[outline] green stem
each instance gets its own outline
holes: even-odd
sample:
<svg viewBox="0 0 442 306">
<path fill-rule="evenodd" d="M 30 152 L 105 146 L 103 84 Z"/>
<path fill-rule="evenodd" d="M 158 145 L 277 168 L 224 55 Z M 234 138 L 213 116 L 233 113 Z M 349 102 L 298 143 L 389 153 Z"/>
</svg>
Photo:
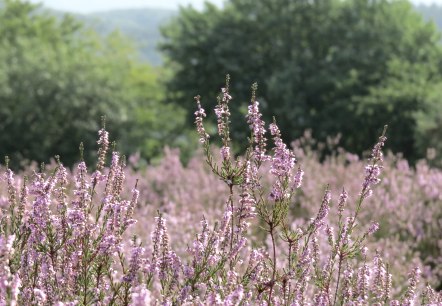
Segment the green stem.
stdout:
<svg viewBox="0 0 442 306">
<path fill-rule="evenodd" d="M 335 293 L 333 305 L 334 306 L 336 303 L 338 292 L 339 285 L 340 281 L 341 271 L 342 267 L 343 259 L 342 255 L 340 253 L 339 258 L 338 273 L 338 277 L 335 290 Z"/>
<path fill-rule="evenodd" d="M 273 232 L 274 230 L 273 224 L 270 224 L 270 233 L 272 241 L 273 256 L 272 277 L 270 286 L 269 299 L 269 305 L 271 305 L 271 299 L 273 291 L 274 283 L 275 283 L 276 269 L 276 250 L 274 234 Z"/>
</svg>

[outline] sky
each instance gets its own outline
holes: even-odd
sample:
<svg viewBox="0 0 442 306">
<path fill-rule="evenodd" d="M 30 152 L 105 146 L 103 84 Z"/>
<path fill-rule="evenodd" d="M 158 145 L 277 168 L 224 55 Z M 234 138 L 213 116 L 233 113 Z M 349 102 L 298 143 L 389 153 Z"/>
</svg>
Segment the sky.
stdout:
<svg viewBox="0 0 442 306">
<path fill-rule="evenodd" d="M 54 9 L 78 13 L 87 13 L 117 9 L 144 8 L 158 8 L 177 9 L 181 5 L 186 5 L 191 4 L 196 8 L 201 8 L 206 0 L 29 0 L 32 2 L 37 3 L 41 2 L 47 7 Z M 442 0 L 412 0 L 412 2 L 417 4 L 422 3 L 428 4 L 433 3 L 437 3 L 442 5 Z M 224 0 L 209 0 L 211 2 L 221 6 Z"/>
<path fill-rule="evenodd" d="M 87 13 L 117 9 L 144 8 L 158 8 L 177 9 L 181 5 L 187 6 L 185 5 L 191 4 L 196 8 L 202 8 L 205 0 L 30 0 L 30 2 L 37 3 L 42 3 L 47 7 L 60 10 L 79 13 Z M 212 0 L 208 1 L 221 6 L 224 0 Z"/>
</svg>

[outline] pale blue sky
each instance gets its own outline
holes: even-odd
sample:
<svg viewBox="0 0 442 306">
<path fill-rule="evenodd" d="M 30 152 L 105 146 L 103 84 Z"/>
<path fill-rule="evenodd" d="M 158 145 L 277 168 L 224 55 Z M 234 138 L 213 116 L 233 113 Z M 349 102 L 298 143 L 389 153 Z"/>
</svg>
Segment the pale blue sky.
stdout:
<svg viewBox="0 0 442 306">
<path fill-rule="evenodd" d="M 81 13 L 87 13 L 114 9 L 135 8 L 163 8 L 176 9 L 180 5 L 185 5 L 192 4 L 195 8 L 200 8 L 203 6 L 204 0 L 29 0 L 35 3 L 41 2 L 47 7 L 60 10 Z M 411 0 L 415 3 L 437 3 L 442 5 L 442 0 Z M 211 0 L 210 2 L 220 5 L 225 1 L 223 0 Z"/>
</svg>

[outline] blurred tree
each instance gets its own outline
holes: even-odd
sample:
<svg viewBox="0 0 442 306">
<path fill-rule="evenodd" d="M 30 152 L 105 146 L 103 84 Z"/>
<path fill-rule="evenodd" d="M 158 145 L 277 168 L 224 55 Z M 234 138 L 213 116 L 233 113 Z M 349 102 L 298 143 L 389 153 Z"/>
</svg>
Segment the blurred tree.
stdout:
<svg viewBox="0 0 442 306">
<path fill-rule="evenodd" d="M 125 93 L 125 98 L 133 102 L 134 106 L 131 112 L 131 120 L 127 121 L 120 130 L 120 136 L 119 141 L 121 148 L 124 152 L 132 153 L 139 152 L 143 158 L 150 160 L 161 156 L 165 146 L 180 147 L 182 155 L 181 156 L 184 161 L 188 160 L 194 150 L 198 145 L 198 141 L 193 129 L 186 129 L 185 118 L 185 112 L 183 108 L 173 103 L 165 103 L 165 90 L 161 80 L 167 72 L 163 69 L 150 67 L 144 63 L 137 62 L 131 66 L 127 77 L 125 78 L 126 86 L 129 90 Z"/>
<path fill-rule="evenodd" d="M 176 120 L 170 120 L 172 106 L 162 106 L 160 93 L 161 89 L 156 78 L 159 72 L 138 60 L 130 42 L 117 33 L 112 33 L 106 40 L 101 40 L 97 34 L 83 27 L 81 23 L 68 15 L 61 19 L 57 19 L 37 6 L 22 1 L 0 0 L 0 156 L 9 155 L 16 166 L 22 158 L 40 161 L 46 161 L 58 153 L 66 164 L 71 164 L 79 159 L 78 145 L 83 140 L 86 150 L 85 158 L 90 159 L 96 149 L 97 132 L 100 127 L 100 116 L 105 115 L 113 138 L 119 140 L 121 152 L 128 153 L 140 150 L 145 158 L 150 158 L 156 155 L 167 141 L 172 142 L 173 134 L 182 129 L 183 118 L 178 111 L 174 112 Z M 148 144 L 135 145 L 135 140 L 151 139 Z"/>
<path fill-rule="evenodd" d="M 233 108 L 242 110 L 244 115 L 249 98 L 249 86 L 256 80 L 259 85 L 259 98 L 267 122 L 275 115 L 287 142 L 301 135 L 305 129 L 312 128 L 316 138 L 323 140 L 329 135 L 340 133 L 344 135 L 342 144 L 349 150 L 360 152 L 370 147 L 384 125 L 389 123 L 389 148 L 403 153 L 412 158 L 417 156 L 415 132 L 416 126 L 416 113 L 423 109 L 428 94 L 424 91 L 440 79 L 441 59 L 440 37 L 433 24 L 426 23 L 407 1 L 367 0 L 261 0 L 229 0 L 222 10 L 208 3 L 202 12 L 189 7 L 181 9 L 179 16 L 162 31 L 167 41 L 161 47 L 169 59 L 169 66 L 176 72 L 168 83 L 168 91 L 173 99 L 190 109 L 194 109 L 192 97 L 200 93 L 207 108 L 214 107 L 216 94 L 227 72 L 232 78 Z M 244 127 L 234 126 L 234 133 L 238 136 Z M 233 122 L 243 121 L 232 118 Z"/>
<path fill-rule="evenodd" d="M 441 100 L 442 94 L 442 83 L 433 84 L 433 87 L 428 90 L 428 97 L 425 101 L 424 108 L 416 113 L 414 115 L 418 126 L 414 132 L 414 136 L 416 140 L 416 147 L 421 156 L 426 155 L 432 165 L 442 167 L 442 104 Z"/>
</svg>

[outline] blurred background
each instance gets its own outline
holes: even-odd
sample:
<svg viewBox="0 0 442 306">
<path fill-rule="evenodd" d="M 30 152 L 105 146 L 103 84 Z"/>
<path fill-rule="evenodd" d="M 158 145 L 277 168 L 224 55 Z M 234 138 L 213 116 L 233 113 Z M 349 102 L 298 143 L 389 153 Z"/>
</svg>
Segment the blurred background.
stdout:
<svg viewBox="0 0 442 306">
<path fill-rule="evenodd" d="M 0 0 L 0 156 L 8 155 L 14 167 L 23 166 L 24 161 L 48 162 L 51 157 L 59 154 L 64 164 L 71 165 L 79 159 L 79 143 L 84 142 L 86 159 L 93 159 L 97 146 L 96 141 L 102 115 L 106 116 L 106 124 L 117 149 L 128 155 L 138 153 L 145 162 L 154 162 L 160 158 L 165 146 L 180 148 L 184 162 L 198 146 L 193 126 L 194 96 L 200 94 L 207 113 L 212 110 L 227 73 L 231 75 L 232 111 L 232 131 L 234 140 L 244 140 L 249 132 L 244 118 L 250 98 L 250 88 L 253 82 L 258 82 L 258 97 L 266 122 L 276 117 L 286 141 L 290 142 L 311 129 L 314 138 L 324 140 L 329 136 L 341 135 L 341 145 L 349 151 L 360 154 L 371 147 L 385 124 L 389 125 L 388 149 L 402 154 L 412 162 L 425 157 L 429 148 L 434 162 L 440 165 L 442 149 L 442 1 L 365 0 L 238 0 L 205 2 L 200 0 L 108 0 L 44 1 Z M 213 115 L 208 116 L 208 131 L 216 132 Z M 239 151 L 242 142 L 237 141 L 235 149 Z"/>
</svg>

